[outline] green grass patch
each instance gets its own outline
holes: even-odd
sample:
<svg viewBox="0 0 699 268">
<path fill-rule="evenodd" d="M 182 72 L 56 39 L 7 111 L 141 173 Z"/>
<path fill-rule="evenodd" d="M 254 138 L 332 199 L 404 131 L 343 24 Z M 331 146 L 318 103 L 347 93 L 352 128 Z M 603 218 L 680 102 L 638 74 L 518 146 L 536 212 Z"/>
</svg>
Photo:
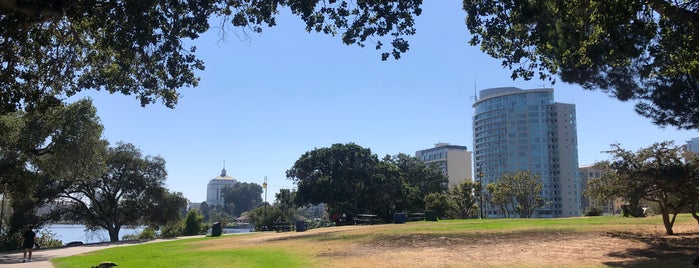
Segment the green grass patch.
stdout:
<svg viewBox="0 0 699 268">
<path fill-rule="evenodd" d="M 277 248 L 247 248 L 216 250 L 199 250 L 194 242 L 202 239 L 185 239 L 181 240 L 111 248 L 81 255 L 54 259 L 52 262 L 56 268 L 84 267 L 94 266 L 103 261 L 111 261 L 117 263 L 119 267 L 304 267 L 309 262 L 306 258 L 291 251 Z M 204 238 L 208 240 L 217 238 Z"/>
</svg>

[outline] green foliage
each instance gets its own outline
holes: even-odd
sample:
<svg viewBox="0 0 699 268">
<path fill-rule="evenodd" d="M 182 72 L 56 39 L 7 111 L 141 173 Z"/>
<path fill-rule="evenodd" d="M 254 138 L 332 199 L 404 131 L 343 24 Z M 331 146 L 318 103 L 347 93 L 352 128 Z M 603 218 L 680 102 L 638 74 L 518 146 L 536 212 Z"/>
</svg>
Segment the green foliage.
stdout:
<svg viewBox="0 0 699 268">
<path fill-rule="evenodd" d="M 144 239 L 148 240 L 157 238 L 157 234 L 155 229 L 151 227 L 147 227 L 139 234 L 137 238 L 140 239 Z"/>
<path fill-rule="evenodd" d="M 54 248 L 63 246 L 63 244 L 62 240 L 57 239 L 57 235 L 47 229 L 43 229 L 37 233 L 37 237 L 36 242 L 40 248 Z"/>
<path fill-rule="evenodd" d="M 296 194 L 297 205 L 325 203 L 331 215 L 349 213 L 353 215 L 364 213 L 376 214 L 384 221 L 389 222 L 393 220 L 393 213 L 407 211 L 422 211 L 425 206 L 423 198 L 430 193 L 441 192 L 448 179 L 436 165 L 429 165 L 415 158 L 401 153 L 395 157 L 386 156 L 381 161 L 371 151 L 355 144 L 335 144 L 328 148 L 315 149 L 306 153 L 299 158 L 291 169 L 287 171 L 287 177 L 295 182 L 299 188 Z"/>
<path fill-rule="evenodd" d="M 244 183 L 238 182 L 233 185 L 224 187 L 222 191 L 224 198 L 224 207 L 231 208 L 226 211 L 234 217 L 240 216 L 244 212 L 252 209 L 263 201 L 261 195 L 263 193 L 263 189 L 261 185 L 254 183 Z"/>
<path fill-rule="evenodd" d="M 672 142 L 660 142 L 634 152 L 623 149 L 617 144 L 612 145 L 612 150 L 608 151 L 614 160 L 597 163 L 597 167 L 606 171 L 602 177 L 593 179 L 588 182 L 586 193 L 589 196 L 601 199 L 621 198 L 629 203 L 623 207 L 625 215 L 638 215 L 641 202 L 645 200 L 656 204 L 663 221 L 667 234 L 673 234 L 673 226 L 677 214 L 687 207 L 696 202 L 696 171 L 692 157 L 685 152 L 683 147 L 677 146 Z"/>
<path fill-rule="evenodd" d="M 368 212 L 367 208 L 373 197 L 367 195 L 367 187 L 372 184 L 371 177 L 372 171 L 379 161 L 376 155 L 371 154 L 371 151 L 355 144 L 334 144 L 330 147 L 317 149 L 304 153 L 287 172 L 287 177 L 295 182 L 297 186 L 296 200 L 298 205 L 325 203 L 331 211 L 350 212 L 354 214 Z"/>
<path fill-rule="evenodd" d="M 187 235 L 189 236 L 194 235 L 198 235 L 202 234 L 203 230 L 202 222 L 203 216 L 196 210 L 193 209 L 188 212 L 186 218 L 185 216 L 184 222 L 183 235 Z"/>
<path fill-rule="evenodd" d="M 599 89 L 622 101 L 635 100 L 637 113 L 652 119 L 655 124 L 675 126 L 681 128 L 699 128 L 699 41 L 695 38 L 699 33 L 699 9 L 696 1 L 593 1 L 463 0 L 463 6 L 467 14 L 466 24 L 472 35 L 470 43 L 496 59 L 501 59 L 503 66 L 512 70 L 512 78 L 530 79 L 536 76 L 553 81 L 553 76 L 560 76 L 562 81 L 581 85 L 586 89 Z"/>
<path fill-rule="evenodd" d="M 278 206 L 271 206 L 262 204 L 264 205 L 259 206 L 253 210 L 248 213 L 248 215 L 250 218 L 250 224 L 252 224 L 255 230 L 259 231 L 272 230 L 275 220 L 280 219 L 284 222 L 289 222 L 293 219 L 287 219 L 283 218 L 284 214 L 283 213 Z"/>
<path fill-rule="evenodd" d="M 437 212 L 437 217 L 444 219 L 449 218 L 447 213 L 451 210 L 452 206 L 447 195 L 443 193 L 439 193 L 433 192 L 426 195 L 424 199 L 425 205 L 425 210 L 433 210 Z"/>
<path fill-rule="evenodd" d="M 456 210 L 456 215 L 462 219 L 477 215 L 478 211 L 478 199 L 482 189 L 480 183 L 466 180 L 450 190 L 448 196 L 452 205 L 454 210 Z"/>
<path fill-rule="evenodd" d="M 134 145 L 119 143 L 116 147 L 108 148 L 106 155 L 106 170 L 96 178 L 87 179 L 74 184 L 63 192 L 62 197 L 68 201 L 69 210 L 75 219 L 83 223 L 89 228 L 102 228 L 108 231 L 111 241 L 118 241 L 121 227 L 127 225 L 153 224 L 160 225 L 176 222 L 182 217 L 181 212 L 186 205 L 186 200 L 180 193 L 170 194 L 164 186 L 164 181 L 166 177 L 165 160 L 160 157 L 142 156 L 140 151 Z"/>
<path fill-rule="evenodd" d="M 222 25 L 228 24 L 260 33 L 265 26 L 274 27 L 280 8 L 288 8 L 304 22 L 306 30 L 342 36 L 342 43 L 364 47 L 368 42 L 378 50 L 383 49 L 383 37 L 388 37 L 392 50 L 381 53 L 384 60 L 391 56 L 397 59 L 408 50 L 408 42 L 402 37 L 415 34 L 414 17 L 420 15 L 422 0 L 396 1 L 321 1 L 317 0 L 267 1 L 245 0 L 232 2 L 226 1 L 178 1 L 160 2 L 154 1 L 120 2 L 108 4 L 86 1 L 77 3 L 60 0 L 56 2 L 38 2 L 30 4 L 20 1 L 7 1 L 0 5 L 0 41 L 0 66 L 4 66 L 0 75 L 3 92 L 0 96 L 0 114 L 17 110 L 25 106 L 45 108 L 60 104 L 59 98 L 73 95 L 84 90 L 99 90 L 136 96 L 143 106 L 160 100 L 168 107 L 174 107 L 179 97 L 178 88 L 198 85 L 199 80 L 194 73 L 204 69 L 204 62 L 195 56 L 196 47 L 186 47 L 187 40 L 195 39 L 209 29 L 209 19 L 222 18 Z"/>
<path fill-rule="evenodd" d="M 296 199 L 296 191 L 288 189 L 280 189 L 280 191 L 274 195 L 276 200 L 275 206 L 278 206 L 282 213 L 284 219 L 289 219 L 293 221 L 296 207 L 295 197 Z"/>
<path fill-rule="evenodd" d="M 491 183 L 486 186 L 490 199 L 490 203 L 498 206 L 505 217 L 510 217 L 516 213 L 522 218 L 531 218 L 535 211 L 544 205 L 544 201 L 541 194 L 543 183 L 538 175 L 535 175 L 528 171 L 518 171 L 511 174 L 505 174 L 495 183 Z"/>
<path fill-rule="evenodd" d="M 160 230 L 160 237 L 163 238 L 171 238 L 181 236 L 183 233 L 183 228 L 182 223 L 178 222 L 176 223 L 171 223 L 161 227 Z"/>
<path fill-rule="evenodd" d="M 0 113 L 0 172 L 0 181 L 6 204 L 12 210 L 6 210 L 9 222 L 1 222 L 6 235 L 11 236 L 22 231 L 25 226 L 30 225 L 40 226 L 49 221 L 58 219 L 61 214 L 57 211 L 47 214 L 37 215 L 37 209 L 54 201 L 67 188 L 77 181 L 87 178 L 102 170 L 101 159 L 106 142 L 100 139 L 103 127 L 90 100 L 81 100 L 69 105 L 60 106 L 48 111 L 21 111 L 10 113 Z"/>
</svg>

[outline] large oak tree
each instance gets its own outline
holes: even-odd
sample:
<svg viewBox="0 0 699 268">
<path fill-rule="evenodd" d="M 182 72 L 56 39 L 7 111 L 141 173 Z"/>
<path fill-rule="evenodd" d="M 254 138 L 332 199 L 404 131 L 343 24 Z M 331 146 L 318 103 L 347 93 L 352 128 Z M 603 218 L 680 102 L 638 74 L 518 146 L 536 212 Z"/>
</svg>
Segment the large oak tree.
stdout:
<svg viewBox="0 0 699 268">
<path fill-rule="evenodd" d="M 19 111 L 0 115 L 0 186 L 4 197 L 10 201 L 12 211 L 1 211 L 6 215 L 10 214 L 8 227 L 0 218 L 0 227 L 11 236 L 23 230 L 27 224 L 41 225 L 55 216 L 51 213 L 38 214 L 37 210 L 41 207 L 52 203 L 63 190 L 101 170 L 102 151 L 107 141 L 101 140 L 102 126 L 90 100 L 82 100 L 69 105 L 63 105 L 47 111 L 30 113 Z"/>
<path fill-rule="evenodd" d="M 180 193 L 171 193 L 163 186 L 167 173 L 165 169 L 165 160 L 160 157 L 143 156 L 140 151 L 133 144 L 120 143 L 113 147 L 108 148 L 105 157 L 105 169 L 94 177 L 80 181 L 64 191 L 61 197 L 66 200 L 73 219 L 85 224 L 90 229 L 107 229 L 111 241 L 119 241 L 119 233 L 122 227 L 126 226 L 149 225 L 163 225 L 174 222 L 183 217 L 187 201 Z"/>
<path fill-rule="evenodd" d="M 699 1 L 627 0 L 618 1 L 474 0 L 463 0 L 463 6 L 467 14 L 467 26 L 472 35 L 470 43 L 479 46 L 487 54 L 502 61 L 503 66 L 513 70 L 511 77 L 529 79 L 538 76 L 543 79 L 552 79 L 557 76 L 564 82 L 579 84 L 586 89 L 594 90 L 599 89 L 622 101 L 630 100 L 636 102 L 636 111 L 661 126 L 668 125 L 684 128 L 699 128 L 699 37 Z"/>
<path fill-rule="evenodd" d="M 209 28 L 209 20 L 215 17 L 222 19 L 224 23 L 258 32 L 275 25 L 279 9 L 287 8 L 306 23 L 306 30 L 341 35 L 343 43 L 364 46 L 369 43 L 379 50 L 383 47 L 382 36 L 388 36 L 392 48 L 381 55 L 385 59 L 391 56 L 397 58 L 409 48 L 403 36 L 415 33 L 413 17 L 420 14 L 421 0 L 379 1 L 337 1 L 275 0 L 271 1 L 243 0 L 236 1 L 154 0 L 125 1 L 120 0 L 0 0 L 0 96 L 0 113 L 31 107 L 50 107 L 59 103 L 62 98 L 84 90 L 103 90 L 137 96 L 143 106 L 160 100 L 169 108 L 177 103 L 179 88 L 189 86 L 196 86 L 198 82 L 195 72 L 204 68 L 203 62 L 195 56 L 195 47 L 186 47 L 185 41 L 195 39 Z"/>
</svg>

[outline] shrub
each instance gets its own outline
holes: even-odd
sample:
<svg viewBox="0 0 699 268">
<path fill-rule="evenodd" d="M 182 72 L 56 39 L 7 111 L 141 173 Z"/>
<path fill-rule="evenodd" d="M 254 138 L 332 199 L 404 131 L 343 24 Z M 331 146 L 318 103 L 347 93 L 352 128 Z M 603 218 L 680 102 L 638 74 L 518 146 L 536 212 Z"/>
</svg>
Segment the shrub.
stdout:
<svg viewBox="0 0 699 268">
<path fill-rule="evenodd" d="M 157 236 L 156 230 L 155 229 L 151 227 L 147 227 L 138 235 L 138 239 L 155 239 Z"/>
<path fill-rule="evenodd" d="M 161 238 L 170 238 L 180 236 L 182 235 L 182 225 L 179 223 L 175 223 L 173 224 L 169 224 L 162 227 L 160 235 Z"/>
<path fill-rule="evenodd" d="M 186 218 L 184 220 L 184 227 L 182 231 L 183 235 L 191 236 L 194 235 L 198 235 L 202 234 L 202 228 L 203 230 L 202 222 L 203 216 L 196 210 L 190 210 L 187 214 Z"/>
<path fill-rule="evenodd" d="M 59 247 L 63 245 L 62 240 L 60 240 L 56 238 L 56 234 L 51 232 L 47 229 L 42 229 L 37 235 L 37 242 L 38 246 L 36 247 L 48 248 Z"/>
</svg>

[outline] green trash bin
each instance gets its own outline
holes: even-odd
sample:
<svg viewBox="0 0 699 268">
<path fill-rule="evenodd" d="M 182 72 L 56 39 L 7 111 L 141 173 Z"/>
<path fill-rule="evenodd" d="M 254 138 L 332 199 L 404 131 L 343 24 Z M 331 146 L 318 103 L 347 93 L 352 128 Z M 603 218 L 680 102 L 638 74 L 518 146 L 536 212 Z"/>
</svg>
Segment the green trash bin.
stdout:
<svg viewBox="0 0 699 268">
<path fill-rule="evenodd" d="M 437 211 L 431 210 L 426 210 L 425 213 L 425 220 L 428 221 L 437 221 Z"/>
<path fill-rule="evenodd" d="M 306 223 L 305 221 L 297 221 L 296 220 L 295 225 L 296 232 L 302 232 L 306 231 L 307 228 Z"/>
<path fill-rule="evenodd" d="M 212 226 L 212 230 L 211 235 L 213 237 L 217 237 L 221 235 L 222 233 L 222 227 L 220 222 L 214 222 Z"/>
</svg>

